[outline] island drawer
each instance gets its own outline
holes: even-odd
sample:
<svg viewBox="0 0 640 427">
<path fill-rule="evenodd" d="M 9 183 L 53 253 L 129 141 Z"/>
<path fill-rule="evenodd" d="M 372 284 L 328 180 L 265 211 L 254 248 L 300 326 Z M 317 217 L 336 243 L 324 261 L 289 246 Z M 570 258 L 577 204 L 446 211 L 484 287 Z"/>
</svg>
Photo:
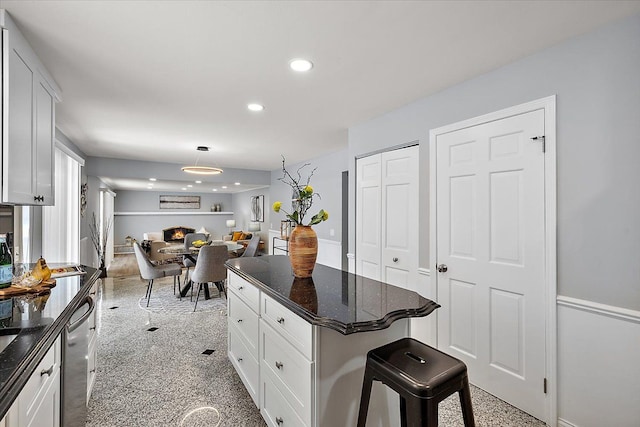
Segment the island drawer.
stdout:
<svg viewBox="0 0 640 427">
<path fill-rule="evenodd" d="M 256 313 L 259 313 L 260 292 L 258 288 L 237 275 L 230 272 L 228 276 L 228 288 L 234 292 L 241 299 Z"/>
<path fill-rule="evenodd" d="M 308 359 L 312 360 L 312 325 L 270 297 L 263 293 L 262 296 L 262 318 L 280 334 L 281 334 L 299 351 Z"/>
<path fill-rule="evenodd" d="M 285 427 L 289 426 L 296 427 L 305 427 L 309 425 L 302 420 L 291 406 L 267 373 L 261 377 L 262 404 L 260 409 L 261 413 L 267 424 L 271 427 Z"/>
<path fill-rule="evenodd" d="M 257 407 L 259 407 L 258 386 L 259 388 L 259 363 L 253 356 L 237 328 L 233 325 L 229 325 L 228 334 L 228 356 Z"/>
<path fill-rule="evenodd" d="M 229 327 L 235 326 L 236 328 L 246 341 L 249 349 L 252 353 L 255 359 L 259 361 L 258 345 L 259 333 L 258 329 L 259 325 L 259 318 L 240 297 L 236 295 L 234 291 L 228 292 L 228 319 Z"/>
<path fill-rule="evenodd" d="M 297 414 L 309 425 L 311 414 L 311 407 L 313 364 L 308 360 L 278 333 L 262 320 L 261 325 L 261 358 L 260 365 L 261 373 L 270 373 L 273 380 L 291 406 L 295 409 Z"/>
</svg>

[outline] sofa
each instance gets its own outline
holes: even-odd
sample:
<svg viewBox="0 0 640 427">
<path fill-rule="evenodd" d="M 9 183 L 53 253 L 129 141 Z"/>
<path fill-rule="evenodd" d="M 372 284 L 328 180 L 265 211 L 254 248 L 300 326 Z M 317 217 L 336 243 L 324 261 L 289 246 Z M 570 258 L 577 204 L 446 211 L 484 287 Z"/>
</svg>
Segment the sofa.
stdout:
<svg viewBox="0 0 640 427">
<path fill-rule="evenodd" d="M 248 244 L 252 237 L 252 233 L 240 231 L 234 231 L 232 234 L 224 235 L 223 238 L 224 241 L 231 241 L 236 242 L 245 246 Z"/>
</svg>

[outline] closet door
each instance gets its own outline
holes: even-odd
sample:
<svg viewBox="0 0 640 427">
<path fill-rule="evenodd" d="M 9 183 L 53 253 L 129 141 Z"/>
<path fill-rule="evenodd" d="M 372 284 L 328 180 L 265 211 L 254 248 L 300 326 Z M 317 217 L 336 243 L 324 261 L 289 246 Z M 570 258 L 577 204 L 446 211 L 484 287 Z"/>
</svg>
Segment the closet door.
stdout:
<svg viewBox="0 0 640 427">
<path fill-rule="evenodd" d="M 380 261 L 381 257 L 381 172 L 381 155 L 377 154 L 359 159 L 356 166 L 357 172 L 356 219 L 356 273 L 365 277 L 381 281 Z"/>
<path fill-rule="evenodd" d="M 381 153 L 357 160 L 356 237 L 356 274 L 413 290 L 417 280 L 418 258 L 418 174 L 419 146 L 412 147 Z"/>
<path fill-rule="evenodd" d="M 412 290 L 416 286 L 418 263 L 418 168 L 419 146 L 414 146 L 403 149 L 382 153 L 381 164 L 381 218 L 382 222 L 381 233 L 381 261 L 382 281 L 390 284 Z"/>
</svg>

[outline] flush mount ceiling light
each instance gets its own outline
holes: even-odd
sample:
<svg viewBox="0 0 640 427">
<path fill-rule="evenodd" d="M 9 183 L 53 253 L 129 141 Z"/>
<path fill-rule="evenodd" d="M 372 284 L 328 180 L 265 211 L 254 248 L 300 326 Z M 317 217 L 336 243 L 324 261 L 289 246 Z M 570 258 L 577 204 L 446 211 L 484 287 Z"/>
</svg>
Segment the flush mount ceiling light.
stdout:
<svg viewBox="0 0 640 427">
<path fill-rule="evenodd" d="M 222 173 L 223 171 L 222 169 L 208 166 L 199 166 L 197 158 L 195 165 L 191 166 L 187 166 L 180 168 L 185 172 L 194 174 L 207 175 L 214 175 Z M 209 147 L 203 146 L 198 146 L 197 151 L 205 152 L 209 152 Z"/>
<path fill-rule="evenodd" d="M 260 104 L 255 103 L 251 103 L 247 105 L 247 108 L 251 111 L 257 112 L 262 111 L 264 110 L 264 106 Z"/>
<path fill-rule="evenodd" d="M 290 61 L 289 64 L 291 69 L 298 72 L 305 72 L 310 70 L 313 68 L 313 64 L 311 61 L 304 59 L 298 58 Z"/>
<path fill-rule="evenodd" d="M 149 181 L 154 181 L 154 182 L 158 180 L 155 178 L 149 178 Z"/>
</svg>

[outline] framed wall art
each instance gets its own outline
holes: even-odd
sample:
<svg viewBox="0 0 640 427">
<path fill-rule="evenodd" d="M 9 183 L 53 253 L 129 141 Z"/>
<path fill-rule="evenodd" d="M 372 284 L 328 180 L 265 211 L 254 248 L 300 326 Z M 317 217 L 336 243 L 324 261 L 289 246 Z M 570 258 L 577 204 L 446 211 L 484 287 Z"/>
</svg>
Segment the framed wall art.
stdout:
<svg viewBox="0 0 640 427">
<path fill-rule="evenodd" d="M 264 222 L 264 195 L 260 195 L 256 196 L 251 196 L 251 222 Z"/>
<path fill-rule="evenodd" d="M 200 209 L 200 196 L 181 196 L 159 195 L 159 209 Z"/>
</svg>

